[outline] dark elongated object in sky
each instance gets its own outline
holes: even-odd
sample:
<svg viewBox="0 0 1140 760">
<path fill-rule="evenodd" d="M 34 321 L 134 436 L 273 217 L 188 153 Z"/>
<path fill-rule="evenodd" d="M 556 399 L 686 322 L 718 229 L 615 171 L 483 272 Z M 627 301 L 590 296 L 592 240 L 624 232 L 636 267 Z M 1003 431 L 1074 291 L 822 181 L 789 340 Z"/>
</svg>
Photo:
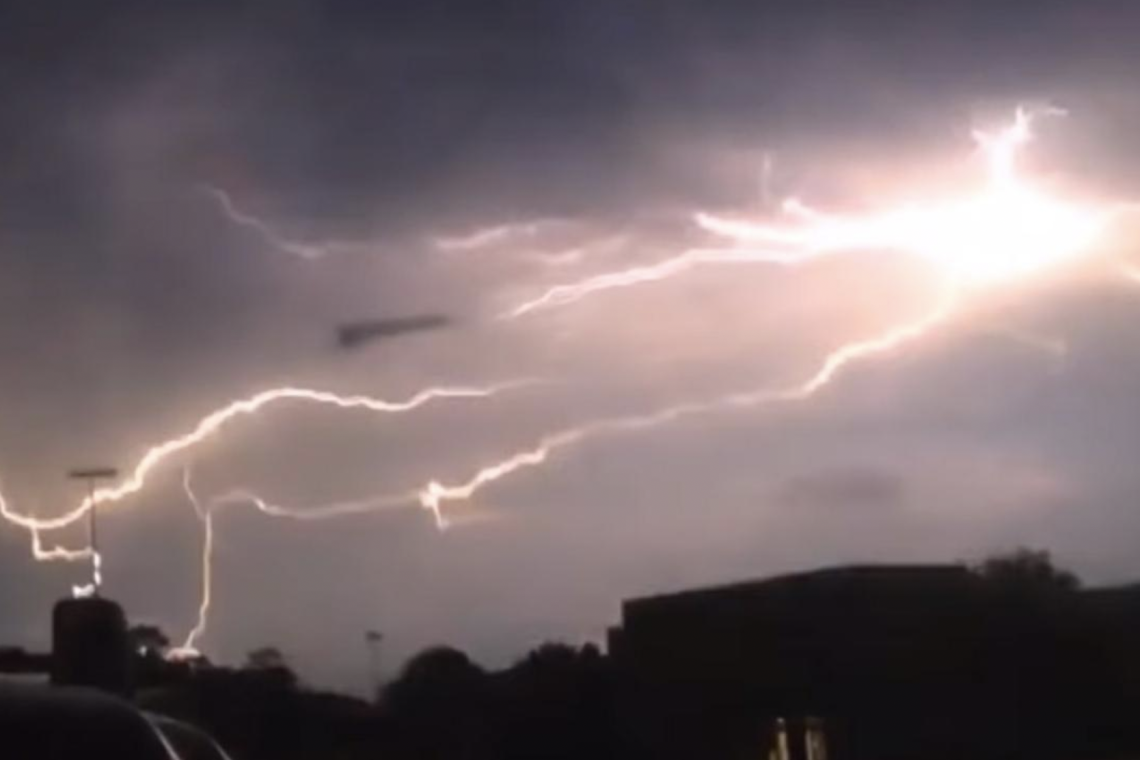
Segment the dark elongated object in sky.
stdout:
<svg viewBox="0 0 1140 760">
<path fill-rule="evenodd" d="M 337 343 L 341 348 L 354 349 L 372 341 L 411 333 L 445 328 L 452 325 L 453 321 L 449 316 L 440 314 L 426 314 L 404 317 L 361 321 L 342 324 L 337 327 Z"/>
</svg>

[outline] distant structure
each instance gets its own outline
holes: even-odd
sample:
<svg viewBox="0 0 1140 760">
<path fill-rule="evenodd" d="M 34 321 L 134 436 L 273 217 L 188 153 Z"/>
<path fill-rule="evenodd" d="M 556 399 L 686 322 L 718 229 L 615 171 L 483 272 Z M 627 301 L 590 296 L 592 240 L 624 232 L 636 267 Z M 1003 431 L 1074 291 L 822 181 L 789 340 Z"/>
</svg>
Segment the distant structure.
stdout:
<svg viewBox="0 0 1140 760">
<path fill-rule="evenodd" d="M 623 702 L 631 731 L 649 756 L 674 760 L 755 757 L 790 760 L 896 760 L 1092 757 L 1140 745 L 1133 712 L 1140 696 L 1140 586 L 1084 591 L 1030 591 L 1003 586 L 960 566 L 881 566 L 830 569 L 760 581 L 626 601 L 620 626 L 610 630 L 609 650 L 625 684 Z"/>
<path fill-rule="evenodd" d="M 94 467 L 88 468 L 74 469 L 68 472 L 68 478 L 82 481 L 87 485 L 89 506 L 88 507 L 88 540 L 91 553 L 92 573 L 92 580 L 89 590 L 89 594 L 97 596 L 102 584 L 101 563 L 102 559 L 98 547 L 97 522 L 97 504 L 95 499 L 96 485 L 101 480 L 109 480 L 118 477 L 118 470 L 111 467 Z"/>
</svg>

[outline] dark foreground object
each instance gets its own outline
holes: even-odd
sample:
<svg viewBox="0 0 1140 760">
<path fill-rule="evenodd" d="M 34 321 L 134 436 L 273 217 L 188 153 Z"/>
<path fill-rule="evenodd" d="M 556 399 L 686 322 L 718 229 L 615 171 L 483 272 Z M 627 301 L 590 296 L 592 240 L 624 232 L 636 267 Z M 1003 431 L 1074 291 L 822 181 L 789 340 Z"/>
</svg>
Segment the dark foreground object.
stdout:
<svg viewBox="0 0 1140 760">
<path fill-rule="evenodd" d="M 243 668 L 216 668 L 207 661 L 168 662 L 154 648 L 132 655 L 137 702 L 153 712 L 142 714 L 123 701 L 75 702 L 71 687 L 58 692 L 65 702 L 41 701 L 39 710 L 9 710 L 0 698 L 0 758 L 22 756 L 6 750 L 47 737 L 47 726 L 76 725 L 53 751 L 63 760 L 75 737 L 114 749 L 118 737 L 135 736 L 143 752 L 160 735 L 189 760 L 220 760 L 215 738 L 240 760 L 532 760 L 738 760 L 1118 760 L 1140 754 L 1140 585 L 1082 591 L 1063 574 L 1040 573 L 1032 561 L 1016 573 L 988 573 L 955 566 L 892 566 L 840 568 L 628 601 L 605 656 L 594 646 L 543 645 L 505 670 L 486 672 L 460 651 L 438 646 L 415 656 L 372 702 L 307 689 L 281 659 L 252 658 Z M 119 629 L 113 609 L 98 603 L 62 605 L 58 619 L 90 622 L 90 636 L 56 630 L 65 652 L 103 653 L 114 662 Z M 8 656 L 22 673 L 35 658 Z M 73 663 L 67 673 L 103 672 Z"/>
<path fill-rule="evenodd" d="M 128 696 L 132 689 L 129 645 L 127 635 L 127 622 L 123 609 L 115 602 L 105 598 L 93 597 L 78 599 L 65 599 L 58 601 L 53 609 L 52 636 L 51 680 L 54 685 L 91 687 L 122 696 Z"/>
<path fill-rule="evenodd" d="M 91 760 L 104 758 L 118 760 L 176 760 L 163 736 L 143 714 L 126 701 L 92 689 L 8 684 L 0 683 L 0 756 L 17 760 Z"/>
</svg>

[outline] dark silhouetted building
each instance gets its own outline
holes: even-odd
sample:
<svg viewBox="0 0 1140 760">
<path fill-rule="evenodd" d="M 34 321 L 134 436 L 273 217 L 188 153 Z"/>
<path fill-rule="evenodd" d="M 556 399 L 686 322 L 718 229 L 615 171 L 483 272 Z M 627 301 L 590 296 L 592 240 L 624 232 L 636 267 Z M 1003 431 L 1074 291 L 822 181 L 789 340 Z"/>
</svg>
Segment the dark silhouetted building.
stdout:
<svg viewBox="0 0 1140 760">
<path fill-rule="evenodd" d="M 885 760 L 923 758 L 1091 757 L 1136 747 L 1133 717 L 1140 664 L 1135 651 L 1140 642 L 1140 587 L 1090 591 L 1034 591 L 1000 586 L 960 566 L 882 566 L 829 569 L 760 581 L 626 601 L 621 626 L 610 631 L 610 652 L 625 682 L 622 704 L 629 727 L 647 757 L 709 759 L 763 756 L 775 743 L 775 723 L 824 726 L 829 760 Z M 793 731 L 792 759 L 809 755 L 800 732 Z"/>
</svg>

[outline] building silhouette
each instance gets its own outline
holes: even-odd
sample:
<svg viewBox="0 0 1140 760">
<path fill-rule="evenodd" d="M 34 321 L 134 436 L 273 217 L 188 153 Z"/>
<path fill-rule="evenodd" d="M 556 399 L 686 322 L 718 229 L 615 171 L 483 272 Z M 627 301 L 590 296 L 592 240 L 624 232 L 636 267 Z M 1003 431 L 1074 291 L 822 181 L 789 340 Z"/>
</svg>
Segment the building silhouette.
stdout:
<svg viewBox="0 0 1140 760">
<path fill-rule="evenodd" d="M 610 652 L 622 677 L 624 721 L 648 757 L 678 758 L 788 757 L 793 760 L 826 754 L 829 760 L 886 760 L 910 758 L 1086 757 L 1139 748 L 1133 715 L 1140 698 L 1140 586 L 1081 591 L 1002 584 L 959 566 L 876 566 L 838 568 L 628 601 L 623 604 L 621 625 L 610 631 Z"/>
</svg>

